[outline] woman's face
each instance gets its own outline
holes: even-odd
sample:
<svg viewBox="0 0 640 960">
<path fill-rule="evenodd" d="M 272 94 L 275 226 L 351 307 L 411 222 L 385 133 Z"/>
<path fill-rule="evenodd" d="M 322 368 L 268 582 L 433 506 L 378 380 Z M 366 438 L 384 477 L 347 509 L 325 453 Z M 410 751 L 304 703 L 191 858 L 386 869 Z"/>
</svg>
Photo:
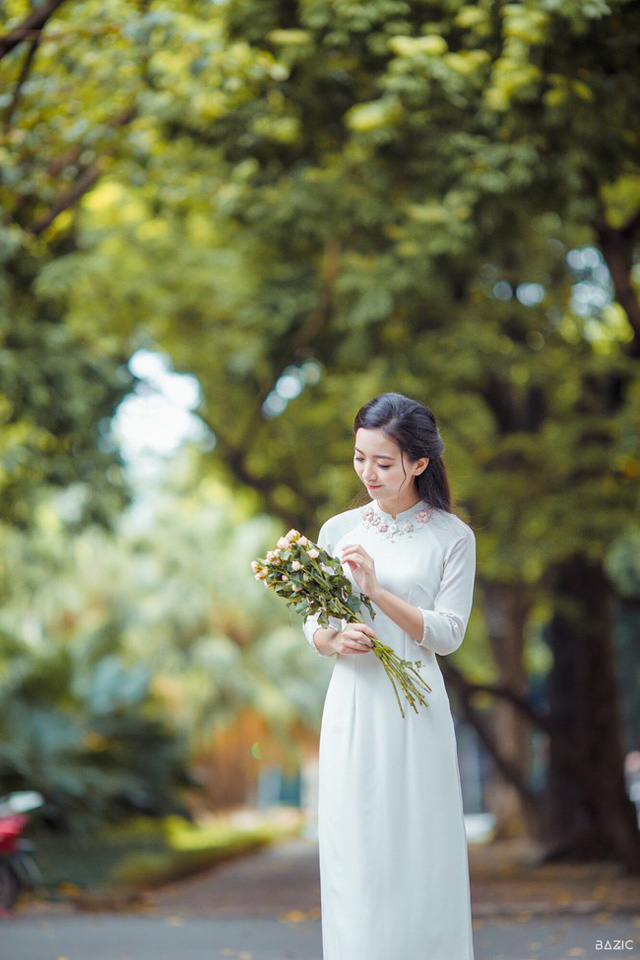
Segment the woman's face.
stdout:
<svg viewBox="0 0 640 960">
<path fill-rule="evenodd" d="M 423 458 L 412 463 L 396 443 L 392 440 L 380 429 L 371 429 L 359 428 L 355 436 L 354 468 L 372 498 L 383 501 L 393 501 L 415 493 L 415 477 L 426 469 L 428 458 Z"/>
</svg>

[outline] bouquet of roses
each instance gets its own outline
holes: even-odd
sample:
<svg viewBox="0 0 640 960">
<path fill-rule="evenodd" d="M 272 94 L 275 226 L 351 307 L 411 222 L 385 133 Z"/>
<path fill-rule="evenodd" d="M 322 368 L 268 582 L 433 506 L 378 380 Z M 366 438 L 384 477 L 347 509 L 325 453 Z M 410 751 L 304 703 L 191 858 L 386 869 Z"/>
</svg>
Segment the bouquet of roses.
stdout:
<svg viewBox="0 0 640 960">
<path fill-rule="evenodd" d="M 255 578 L 284 599 L 288 606 L 304 617 L 317 615 L 319 624 L 325 627 L 330 625 L 330 616 L 351 623 L 363 622 L 357 615 L 364 606 L 373 619 L 375 615 L 370 599 L 361 593 L 357 596 L 352 592 L 350 580 L 345 576 L 339 560 L 295 530 L 290 530 L 265 557 L 252 561 Z M 372 638 L 374 653 L 381 661 L 393 687 L 401 713 L 405 717 L 398 691 L 399 685 L 411 707 L 418 713 L 417 703 L 428 706 L 423 691 L 431 692 L 431 688 L 418 672 L 423 662 L 402 660 L 390 646 Z"/>
</svg>

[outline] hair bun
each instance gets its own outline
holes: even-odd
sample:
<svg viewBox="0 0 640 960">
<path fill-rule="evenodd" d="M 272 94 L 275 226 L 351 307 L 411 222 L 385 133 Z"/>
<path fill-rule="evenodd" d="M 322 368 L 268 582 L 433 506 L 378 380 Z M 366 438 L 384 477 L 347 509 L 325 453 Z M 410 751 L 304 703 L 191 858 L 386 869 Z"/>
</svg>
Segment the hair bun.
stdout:
<svg viewBox="0 0 640 960">
<path fill-rule="evenodd" d="M 434 442 L 434 448 L 433 459 L 437 459 L 441 457 L 444 451 L 444 443 L 439 433 Z"/>
</svg>

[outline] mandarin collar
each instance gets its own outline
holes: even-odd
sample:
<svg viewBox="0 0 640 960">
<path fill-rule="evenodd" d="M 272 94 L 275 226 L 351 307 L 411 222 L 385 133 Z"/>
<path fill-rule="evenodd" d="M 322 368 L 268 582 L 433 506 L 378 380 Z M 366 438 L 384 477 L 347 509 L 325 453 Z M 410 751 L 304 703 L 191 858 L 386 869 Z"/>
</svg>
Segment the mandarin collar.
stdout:
<svg viewBox="0 0 640 960">
<path fill-rule="evenodd" d="M 391 523 L 397 523 L 406 519 L 410 519 L 426 507 L 426 502 L 422 498 L 410 508 L 397 514 L 396 518 L 382 509 L 377 500 L 372 500 L 367 506 L 372 507 L 377 514 Z"/>
</svg>

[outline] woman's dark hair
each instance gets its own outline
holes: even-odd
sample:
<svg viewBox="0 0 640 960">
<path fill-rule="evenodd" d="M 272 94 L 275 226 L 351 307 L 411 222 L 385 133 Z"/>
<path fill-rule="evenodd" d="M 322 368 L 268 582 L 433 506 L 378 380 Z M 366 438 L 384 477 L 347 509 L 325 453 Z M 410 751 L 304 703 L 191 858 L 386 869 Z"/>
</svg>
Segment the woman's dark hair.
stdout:
<svg viewBox="0 0 640 960">
<path fill-rule="evenodd" d="M 427 467 L 415 480 L 418 495 L 430 506 L 452 513 L 451 495 L 445 467 L 442 458 L 444 447 L 434 414 L 427 406 L 401 394 L 389 392 L 376 396 L 361 408 L 356 415 L 353 428 L 354 434 L 360 429 L 380 429 L 399 446 L 409 460 L 413 462 L 424 457 L 430 458 Z"/>
</svg>

